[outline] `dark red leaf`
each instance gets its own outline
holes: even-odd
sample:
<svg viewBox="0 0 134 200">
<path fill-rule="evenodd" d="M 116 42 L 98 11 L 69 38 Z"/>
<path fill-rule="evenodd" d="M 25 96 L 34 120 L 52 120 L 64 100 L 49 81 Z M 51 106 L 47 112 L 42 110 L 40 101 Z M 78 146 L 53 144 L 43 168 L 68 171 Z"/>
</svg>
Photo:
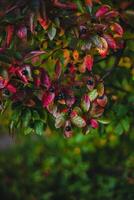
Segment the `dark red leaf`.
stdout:
<svg viewBox="0 0 134 200">
<path fill-rule="evenodd" d="M 110 48 L 115 50 L 116 48 L 117 50 L 117 46 L 116 42 L 112 36 L 107 34 L 104 34 L 103 36 L 106 41 L 107 41 L 108 45 Z"/>
</svg>

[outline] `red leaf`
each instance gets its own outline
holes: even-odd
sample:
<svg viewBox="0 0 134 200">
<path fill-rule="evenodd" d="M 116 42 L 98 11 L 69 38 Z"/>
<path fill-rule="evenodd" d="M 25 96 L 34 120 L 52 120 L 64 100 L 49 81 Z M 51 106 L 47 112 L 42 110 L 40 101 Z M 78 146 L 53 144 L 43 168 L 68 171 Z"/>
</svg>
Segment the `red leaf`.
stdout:
<svg viewBox="0 0 134 200">
<path fill-rule="evenodd" d="M 12 84 L 8 84 L 6 87 L 8 91 L 12 93 L 16 93 L 17 90 L 16 89 Z"/>
<path fill-rule="evenodd" d="M 102 5 L 97 11 L 95 15 L 97 19 L 98 18 L 103 17 L 110 9 L 111 8 L 107 5 Z"/>
<path fill-rule="evenodd" d="M 98 120 L 92 119 L 91 118 L 90 123 L 91 127 L 95 129 L 99 127 L 99 125 L 97 121 Z"/>
<path fill-rule="evenodd" d="M 8 48 L 10 44 L 13 36 L 14 30 L 14 26 L 12 25 L 8 25 L 6 28 L 6 45 Z"/>
<path fill-rule="evenodd" d="M 88 56 L 85 56 L 84 60 L 84 64 L 88 71 L 91 71 L 93 66 L 93 57 L 90 55 L 86 55 Z"/>
<path fill-rule="evenodd" d="M 47 30 L 48 26 L 48 21 L 47 20 L 42 18 L 43 17 L 38 17 L 38 20 L 40 24 L 44 30 Z"/>
<path fill-rule="evenodd" d="M 34 77 L 34 83 L 35 87 L 39 88 L 38 87 L 40 86 L 41 82 L 40 77 Z"/>
<path fill-rule="evenodd" d="M 42 98 L 42 103 L 44 108 L 47 108 L 53 101 L 55 97 L 55 93 L 49 92 L 45 92 Z"/>
<path fill-rule="evenodd" d="M 107 41 L 108 45 L 110 48 L 115 50 L 116 48 L 117 50 L 117 45 L 114 39 L 111 35 L 105 34 L 103 36 L 106 41 Z"/>
<path fill-rule="evenodd" d="M 124 32 L 123 28 L 119 25 L 121 24 L 115 23 L 111 25 L 111 30 L 118 34 L 118 35 L 122 36 Z"/>
<path fill-rule="evenodd" d="M 100 97 L 97 99 L 98 106 L 99 104 L 101 107 L 105 107 L 108 101 L 107 96 L 105 95 Z"/>
<path fill-rule="evenodd" d="M 15 74 L 16 70 L 16 67 L 12 65 L 8 68 L 9 75 L 10 74 Z"/>
<path fill-rule="evenodd" d="M 16 74 L 24 83 L 28 83 L 28 79 L 24 74 L 23 76 L 23 72 L 22 69 L 18 68 L 16 70 Z"/>
</svg>

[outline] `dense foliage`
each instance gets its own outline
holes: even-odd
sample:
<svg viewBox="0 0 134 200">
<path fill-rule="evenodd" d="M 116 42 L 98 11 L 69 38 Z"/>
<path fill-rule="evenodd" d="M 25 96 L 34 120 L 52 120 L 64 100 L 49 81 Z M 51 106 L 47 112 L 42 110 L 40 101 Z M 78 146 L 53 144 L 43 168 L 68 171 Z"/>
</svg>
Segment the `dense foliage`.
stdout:
<svg viewBox="0 0 134 200">
<path fill-rule="evenodd" d="M 1 74 L 0 78 L 1 98 L 1 109 L 3 113 L 7 107 L 11 107 L 13 113 L 11 117 L 10 130 L 13 134 L 14 128 L 21 129 L 26 134 L 33 133 L 42 134 L 45 129 L 49 129 L 62 128 L 62 131 L 66 137 L 72 136 L 73 132 L 79 131 L 87 134 L 91 128 L 99 128 L 99 123 L 106 124 L 110 121 L 101 118 L 108 101 L 107 96 L 112 95 L 112 101 L 117 101 L 117 99 L 114 88 L 120 90 L 125 93 L 130 92 L 123 89 L 131 80 L 127 78 L 127 73 L 118 73 L 115 77 L 110 73 L 116 71 L 115 67 L 124 65 L 124 60 L 127 60 L 132 67 L 132 62 L 131 58 L 123 56 L 128 52 L 127 40 L 134 38 L 126 29 L 125 24 L 130 26 L 130 31 L 132 27 L 128 23 L 130 17 L 134 15 L 131 12 L 127 13 L 123 13 L 124 9 L 129 8 L 131 3 L 120 3 L 117 8 L 111 8 L 114 6 L 109 2 L 107 3 L 102 1 L 90 1 L 74 0 L 73 2 L 67 1 L 56 1 L 32 0 L 30 1 L 2 1 L 0 15 L 0 27 L 1 43 L 0 54 Z M 114 105 L 116 113 L 119 108 L 120 110 L 117 116 L 121 122 L 115 129 L 121 134 L 124 130 L 128 131 L 131 120 L 128 116 L 124 119 L 129 108 L 120 106 Z M 104 88 L 104 80 L 109 83 L 105 90 Z M 123 88 L 119 86 L 124 74 L 123 81 Z M 113 102 L 109 105 L 109 109 L 112 109 Z M 116 117 L 112 117 L 112 123 L 114 123 L 114 118 L 117 122 Z M 133 97 L 129 100 L 127 94 L 127 101 L 131 101 Z M 124 24 L 124 31 L 121 25 L 119 24 Z M 104 126 L 100 124 L 100 129 Z M 114 114 L 108 114 L 113 116 Z"/>
</svg>

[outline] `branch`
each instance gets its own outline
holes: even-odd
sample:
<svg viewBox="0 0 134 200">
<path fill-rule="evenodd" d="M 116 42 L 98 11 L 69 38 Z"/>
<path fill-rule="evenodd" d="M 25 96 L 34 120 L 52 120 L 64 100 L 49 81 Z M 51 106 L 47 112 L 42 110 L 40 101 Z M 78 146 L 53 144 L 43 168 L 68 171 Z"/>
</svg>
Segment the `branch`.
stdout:
<svg viewBox="0 0 134 200">
<path fill-rule="evenodd" d="M 102 80 L 103 80 L 109 76 L 113 71 L 118 64 L 121 57 L 123 53 L 125 48 L 123 49 L 122 49 L 117 52 L 115 52 L 115 55 L 117 55 L 113 66 L 107 70 L 105 74 L 103 75 Z"/>
</svg>

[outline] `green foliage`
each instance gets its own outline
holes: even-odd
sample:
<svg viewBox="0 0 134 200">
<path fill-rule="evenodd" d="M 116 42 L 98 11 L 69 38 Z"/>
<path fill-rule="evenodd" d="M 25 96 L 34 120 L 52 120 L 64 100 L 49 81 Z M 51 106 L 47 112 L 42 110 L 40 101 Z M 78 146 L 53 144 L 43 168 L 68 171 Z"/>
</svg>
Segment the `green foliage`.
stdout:
<svg viewBox="0 0 134 200">
<path fill-rule="evenodd" d="M 116 136 L 113 134 L 109 134 L 105 137 L 100 137 L 95 132 L 84 137 L 78 133 L 70 140 L 63 139 L 60 135 L 54 134 L 47 135 L 45 139 L 42 137 L 34 137 L 33 140 L 27 136 L 23 142 L 9 151 L 0 152 L 0 188 L 1 188 L 0 192 L 2 199 L 11 200 L 24 200 L 22 199 L 30 200 L 34 199 L 43 200 L 57 200 L 61 199 L 70 200 L 98 200 L 102 199 L 117 200 L 126 200 L 124 199 L 132 200 L 134 197 L 134 178 L 133 180 L 134 172 L 134 157 L 133 153 L 134 149 L 133 145 L 134 141 L 134 138 L 132 133 L 128 135 Z"/>
</svg>

